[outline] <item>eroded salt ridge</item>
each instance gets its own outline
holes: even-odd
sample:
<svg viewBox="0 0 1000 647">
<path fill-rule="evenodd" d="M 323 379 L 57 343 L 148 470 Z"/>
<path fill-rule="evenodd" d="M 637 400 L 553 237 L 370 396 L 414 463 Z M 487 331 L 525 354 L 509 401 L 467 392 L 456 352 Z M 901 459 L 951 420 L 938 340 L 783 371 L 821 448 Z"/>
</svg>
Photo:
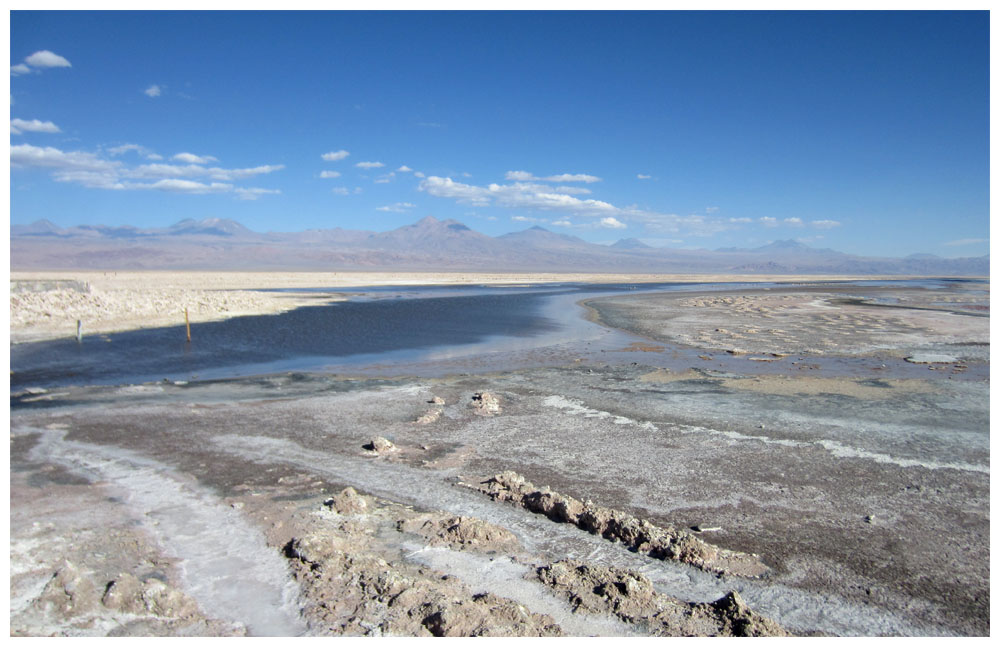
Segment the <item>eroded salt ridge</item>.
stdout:
<svg viewBox="0 0 1000 647">
<path fill-rule="evenodd" d="M 760 577 L 770 570 L 757 556 L 726 550 L 704 542 L 689 532 L 667 527 L 660 527 L 621 511 L 597 505 L 589 500 L 584 502 L 555 492 L 546 487 L 538 488 L 516 472 L 506 471 L 471 487 L 489 495 L 493 500 L 508 501 L 559 522 L 569 523 L 610 540 L 620 542 L 630 549 L 658 559 L 679 561 L 713 573 L 751 577 Z"/>
</svg>

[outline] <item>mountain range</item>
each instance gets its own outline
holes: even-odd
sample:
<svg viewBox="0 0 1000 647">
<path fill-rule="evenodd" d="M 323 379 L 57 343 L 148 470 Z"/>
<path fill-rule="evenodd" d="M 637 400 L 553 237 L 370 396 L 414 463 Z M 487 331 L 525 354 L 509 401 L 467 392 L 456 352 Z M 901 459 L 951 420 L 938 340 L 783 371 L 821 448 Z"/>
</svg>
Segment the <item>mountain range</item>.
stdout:
<svg viewBox="0 0 1000 647">
<path fill-rule="evenodd" d="M 409 270 L 693 273 L 989 276 L 989 257 L 946 258 L 920 253 L 902 258 L 865 257 L 811 247 L 792 240 L 780 240 L 761 247 L 702 250 L 655 248 L 631 237 L 609 245 L 591 244 L 577 237 L 537 227 L 493 237 L 477 232 L 460 222 L 426 217 L 416 223 L 385 232 L 333 229 L 259 233 L 229 219 L 183 220 L 169 227 L 144 229 L 127 226 L 81 225 L 63 229 L 44 219 L 28 225 L 11 225 L 11 270 L 74 269 L 328 270 Z"/>
</svg>

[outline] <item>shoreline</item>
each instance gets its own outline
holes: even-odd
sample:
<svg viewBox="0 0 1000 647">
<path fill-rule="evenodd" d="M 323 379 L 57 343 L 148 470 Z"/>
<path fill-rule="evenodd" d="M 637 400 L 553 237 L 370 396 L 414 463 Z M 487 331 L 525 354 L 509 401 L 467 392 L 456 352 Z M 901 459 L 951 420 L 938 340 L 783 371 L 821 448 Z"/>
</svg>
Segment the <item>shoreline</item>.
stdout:
<svg viewBox="0 0 1000 647">
<path fill-rule="evenodd" d="M 439 272 L 310 272 L 89 271 L 11 271 L 10 284 L 35 282 L 72 281 L 86 285 L 86 291 L 63 289 L 10 293 L 10 342 L 21 343 L 75 337 L 77 320 L 82 321 L 85 335 L 184 325 L 185 307 L 192 322 L 218 321 L 241 316 L 277 314 L 300 307 L 343 301 L 337 289 L 377 286 L 467 285 L 471 284 L 502 285 L 557 283 L 709 283 L 730 282 L 794 284 L 799 283 L 903 280 L 923 277 L 891 276 L 692 274 Z M 294 292 L 306 289 L 329 288 L 329 292 Z M 285 290 L 278 293 L 261 290 Z"/>
</svg>

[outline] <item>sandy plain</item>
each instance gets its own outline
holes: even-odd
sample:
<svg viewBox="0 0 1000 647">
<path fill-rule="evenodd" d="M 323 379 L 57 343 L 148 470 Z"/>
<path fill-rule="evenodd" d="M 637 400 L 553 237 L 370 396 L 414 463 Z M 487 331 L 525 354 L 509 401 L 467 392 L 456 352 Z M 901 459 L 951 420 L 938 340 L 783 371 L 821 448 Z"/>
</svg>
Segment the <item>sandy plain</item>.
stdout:
<svg viewBox="0 0 1000 647">
<path fill-rule="evenodd" d="M 426 378 L 413 366 L 377 376 L 289 373 L 232 380 L 68 388 L 11 393 L 11 631 L 20 635 L 776 635 L 989 635 L 989 480 L 988 285 L 932 290 L 814 285 L 692 294 L 638 294 L 587 301 L 592 320 L 636 335 L 626 347 L 562 350 L 561 359 L 498 374 L 466 360 Z M 510 470 L 541 487 L 517 493 Z M 243 279 L 219 279 L 215 286 L 230 290 Z"/>
</svg>

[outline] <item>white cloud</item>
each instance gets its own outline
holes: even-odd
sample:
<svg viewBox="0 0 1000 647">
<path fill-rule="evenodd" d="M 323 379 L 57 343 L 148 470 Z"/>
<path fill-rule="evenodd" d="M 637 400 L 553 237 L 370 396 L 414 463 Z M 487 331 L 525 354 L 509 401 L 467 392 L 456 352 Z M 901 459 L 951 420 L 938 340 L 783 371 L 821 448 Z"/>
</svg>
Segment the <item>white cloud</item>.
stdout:
<svg viewBox="0 0 1000 647">
<path fill-rule="evenodd" d="M 601 178 L 595 176 L 584 174 L 570 174 L 566 173 L 544 177 L 536 177 L 532 173 L 525 171 L 508 171 L 505 175 L 505 179 L 514 181 L 525 182 L 535 181 L 556 182 L 578 182 L 591 183 L 601 181 Z"/>
<path fill-rule="evenodd" d="M 380 176 L 374 180 L 374 183 L 382 184 L 391 182 L 395 176 L 395 172 L 391 172 Z"/>
<path fill-rule="evenodd" d="M 211 162 L 217 161 L 217 158 L 210 156 L 200 156 L 185 152 L 177 154 L 172 157 L 173 160 L 183 162 L 190 164 L 205 164 Z"/>
<path fill-rule="evenodd" d="M 964 238 L 943 243 L 943 245 L 950 246 L 961 246 L 985 243 L 989 242 L 989 238 Z"/>
<path fill-rule="evenodd" d="M 567 227 L 571 227 L 574 225 L 567 219 L 560 219 L 550 223 L 555 226 Z"/>
<path fill-rule="evenodd" d="M 341 176 L 341 173 L 336 171 L 323 171 L 319 174 L 321 178 L 336 178 Z"/>
<path fill-rule="evenodd" d="M 619 221 L 613 217 L 605 217 L 600 220 L 600 226 L 604 228 L 609 228 L 620 229 L 627 228 L 627 225 Z"/>
<path fill-rule="evenodd" d="M 545 181 L 552 182 L 577 182 L 592 183 L 601 181 L 601 178 L 595 176 L 584 174 L 567 174 L 562 174 L 540 178 Z"/>
<path fill-rule="evenodd" d="M 146 154 L 147 159 L 154 160 L 161 160 L 165 159 L 161 155 L 154 153 L 150 153 Z"/>
<path fill-rule="evenodd" d="M 786 225 L 795 227 L 799 227 L 803 226 L 803 222 L 801 218 L 795 217 L 785 218 L 783 221 Z"/>
<path fill-rule="evenodd" d="M 641 174 L 637 174 L 637 178 L 642 180 L 645 179 L 651 179 L 651 175 Z"/>
<path fill-rule="evenodd" d="M 841 223 L 837 221 L 833 220 L 816 220 L 809 223 L 814 227 L 820 229 L 829 229 L 837 227 L 841 225 Z"/>
<path fill-rule="evenodd" d="M 162 91 L 159 85 L 154 84 L 145 89 L 143 93 L 150 97 L 159 97 Z"/>
<path fill-rule="evenodd" d="M 227 180 L 242 179 L 263 174 L 267 174 L 284 169 L 284 165 L 262 165 L 257 167 L 237 169 L 233 169 L 211 168 L 207 169 L 207 175 L 214 179 L 222 179 Z"/>
<path fill-rule="evenodd" d="M 729 218 L 727 222 L 734 223 L 748 223 L 752 222 L 752 219 L 748 217 L 739 217 L 735 218 Z"/>
<path fill-rule="evenodd" d="M 420 178 L 424 178 L 426 177 L 424 173 L 419 171 L 415 171 L 414 174 L 414 176 Z"/>
<path fill-rule="evenodd" d="M 583 187 L 565 186 L 557 186 L 555 187 L 551 187 L 550 191 L 551 190 L 557 193 L 572 194 L 590 194 L 593 192 L 591 190 Z"/>
<path fill-rule="evenodd" d="M 533 223 L 546 222 L 545 220 L 536 218 L 516 215 L 511 217 L 511 220 L 517 222 L 524 222 Z"/>
<path fill-rule="evenodd" d="M 146 148 L 137 144 L 124 144 L 119 146 L 107 149 L 107 152 L 113 156 L 117 156 L 122 155 L 128 152 L 133 151 L 140 155 L 144 155 L 148 158 L 151 158 L 154 154 Z M 159 158 L 161 156 L 155 156 Z"/>
<path fill-rule="evenodd" d="M 40 68 L 71 67 L 70 62 L 65 58 L 47 50 L 43 50 L 34 53 L 26 58 L 24 62 L 10 67 L 10 75 L 17 76 L 31 73 L 33 67 L 40 71 Z"/>
<path fill-rule="evenodd" d="M 364 162 L 360 162 L 355 165 L 356 167 L 364 169 L 368 169 L 381 168 L 385 166 L 383 163 L 377 161 L 371 162 L 366 161 Z"/>
<path fill-rule="evenodd" d="M 26 58 L 24 62 L 33 67 L 47 68 L 60 67 L 71 67 L 71 63 L 67 59 L 48 50 L 43 50 L 34 53 Z"/>
<path fill-rule="evenodd" d="M 10 130 L 12 134 L 20 134 L 24 132 L 59 133 L 60 129 L 51 121 L 42 121 L 35 119 L 28 121 L 20 119 L 11 119 L 10 124 Z"/>
<path fill-rule="evenodd" d="M 10 147 L 11 157 L 11 164 L 17 166 L 30 166 L 63 169 L 69 169 L 99 171 L 114 171 L 121 163 L 102 160 L 92 153 L 78 152 L 65 152 L 52 147 L 38 147 L 25 144 Z"/>
<path fill-rule="evenodd" d="M 717 206 L 710 206 L 705 208 L 705 212 L 709 214 L 712 214 L 718 212 L 720 208 Z"/>
<path fill-rule="evenodd" d="M 228 181 L 248 178 L 257 175 L 266 174 L 283 169 L 285 165 L 265 165 L 253 168 L 233 169 L 226 169 L 215 167 L 207 168 L 203 166 L 192 164 L 181 166 L 169 164 L 143 164 L 123 173 L 129 177 L 150 179 L 161 177 L 165 178 L 172 177 L 206 177 L 210 179 Z"/>
<path fill-rule="evenodd" d="M 235 188 L 236 197 L 241 200 L 255 200 L 262 195 L 275 194 L 281 194 L 280 190 L 273 189 L 253 188 Z"/>
<path fill-rule="evenodd" d="M 500 206 L 562 211 L 583 215 L 605 215 L 617 212 L 617 208 L 606 202 L 590 199 L 584 200 L 552 191 L 548 186 L 518 182 L 507 185 L 491 184 L 487 187 L 483 187 L 456 182 L 449 178 L 432 176 L 421 182 L 419 188 L 435 196 L 451 198 L 460 202 L 481 205 L 494 203 Z"/>
<path fill-rule="evenodd" d="M 336 187 L 332 189 L 331 188 L 331 192 L 338 195 L 350 195 L 350 190 L 345 187 Z"/>
<path fill-rule="evenodd" d="M 321 158 L 326 161 L 339 161 L 344 159 L 350 155 L 349 151 L 343 150 L 338 150 L 340 151 L 329 152 L 321 155 Z"/>
<path fill-rule="evenodd" d="M 437 197 L 442 197 L 454 199 L 458 202 L 485 205 L 489 203 L 490 199 L 488 190 L 480 187 L 454 182 L 451 178 L 444 178 L 432 176 L 420 182 L 419 189 Z"/>
<path fill-rule="evenodd" d="M 405 165 L 403 165 L 396 170 L 399 172 L 411 172 L 414 170 L 413 169 Z"/>
<path fill-rule="evenodd" d="M 145 188 L 177 193 L 203 194 L 210 193 L 224 193 L 232 190 L 233 186 L 229 184 L 217 183 L 206 184 L 194 181 L 177 179 L 163 179 L 150 184 L 135 184 L 128 188 Z"/>
<path fill-rule="evenodd" d="M 390 212 L 394 212 L 401 213 L 415 207 L 416 205 L 406 202 L 400 202 L 389 205 L 375 208 L 377 211 Z"/>
<path fill-rule="evenodd" d="M 180 165 L 153 163 L 155 164 L 143 164 L 123 172 L 129 177 L 143 179 L 189 177 L 196 177 L 205 175 L 209 169 L 202 166 L 196 165 L 178 166 Z"/>
<path fill-rule="evenodd" d="M 765 227 L 777 227 L 777 219 L 773 217 L 762 217 L 758 219 Z"/>
<path fill-rule="evenodd" d="M 195 165 L 145 164 L 129 168 L 120 161 L 103 159 L 92 153 L 82 152 L 65 152 L 55 148 L 21 145 L 11 147 L 11 167 L 30 167 L 51 169 L 54 181 L 74 183 L 85 187 L 112 190 L 158 190 L 177 193 L 199 194 L 232 192 L 242 199 L 253 199 L 261 195 L 274 193 L 278 190 L 237 187 L 225 181 L 238 180 L 282 169 L 283 165 L 265 165 L 253 168 L 237 169 L 207 168 Z M 133 143 L 111 149 L 112 154 L 120 154 L 130 151 L 144 152 L 144 148 Z M 194 177 L 208 178 L 209 183 L 188 179 Z"/>
<path fill-rule="evenodd" d="M 504 185 L 494 184 L 479 186 L 457 182 L 450 178 L 431 176 L 422 181 L 418 188 L 433 196 L 453 199 L 457 202 L 479 206 L 494 206 L 535 210 L 561 212 L 566 220 L 570 216 L 595 218 L 599 221 L 585 226 L 616 227 L 611 221 L 600 223 L 601 218 L 613 218 L 615 222 L 623 224 L 630 221 L 641 223 L 651 232 L 670 234 L 675 234 L 682 231 L 686 234 L 698 236 L 710 235 L 734 226 L 720 219 L 697 215 L 682 217 L 675 214 L 664 214 L 640 208 L 636 206 L 618 207 L 607 202 L 591 199 L 586 200 L 555 192 L 550 186 L 519 181 Z"/>
</svg>

